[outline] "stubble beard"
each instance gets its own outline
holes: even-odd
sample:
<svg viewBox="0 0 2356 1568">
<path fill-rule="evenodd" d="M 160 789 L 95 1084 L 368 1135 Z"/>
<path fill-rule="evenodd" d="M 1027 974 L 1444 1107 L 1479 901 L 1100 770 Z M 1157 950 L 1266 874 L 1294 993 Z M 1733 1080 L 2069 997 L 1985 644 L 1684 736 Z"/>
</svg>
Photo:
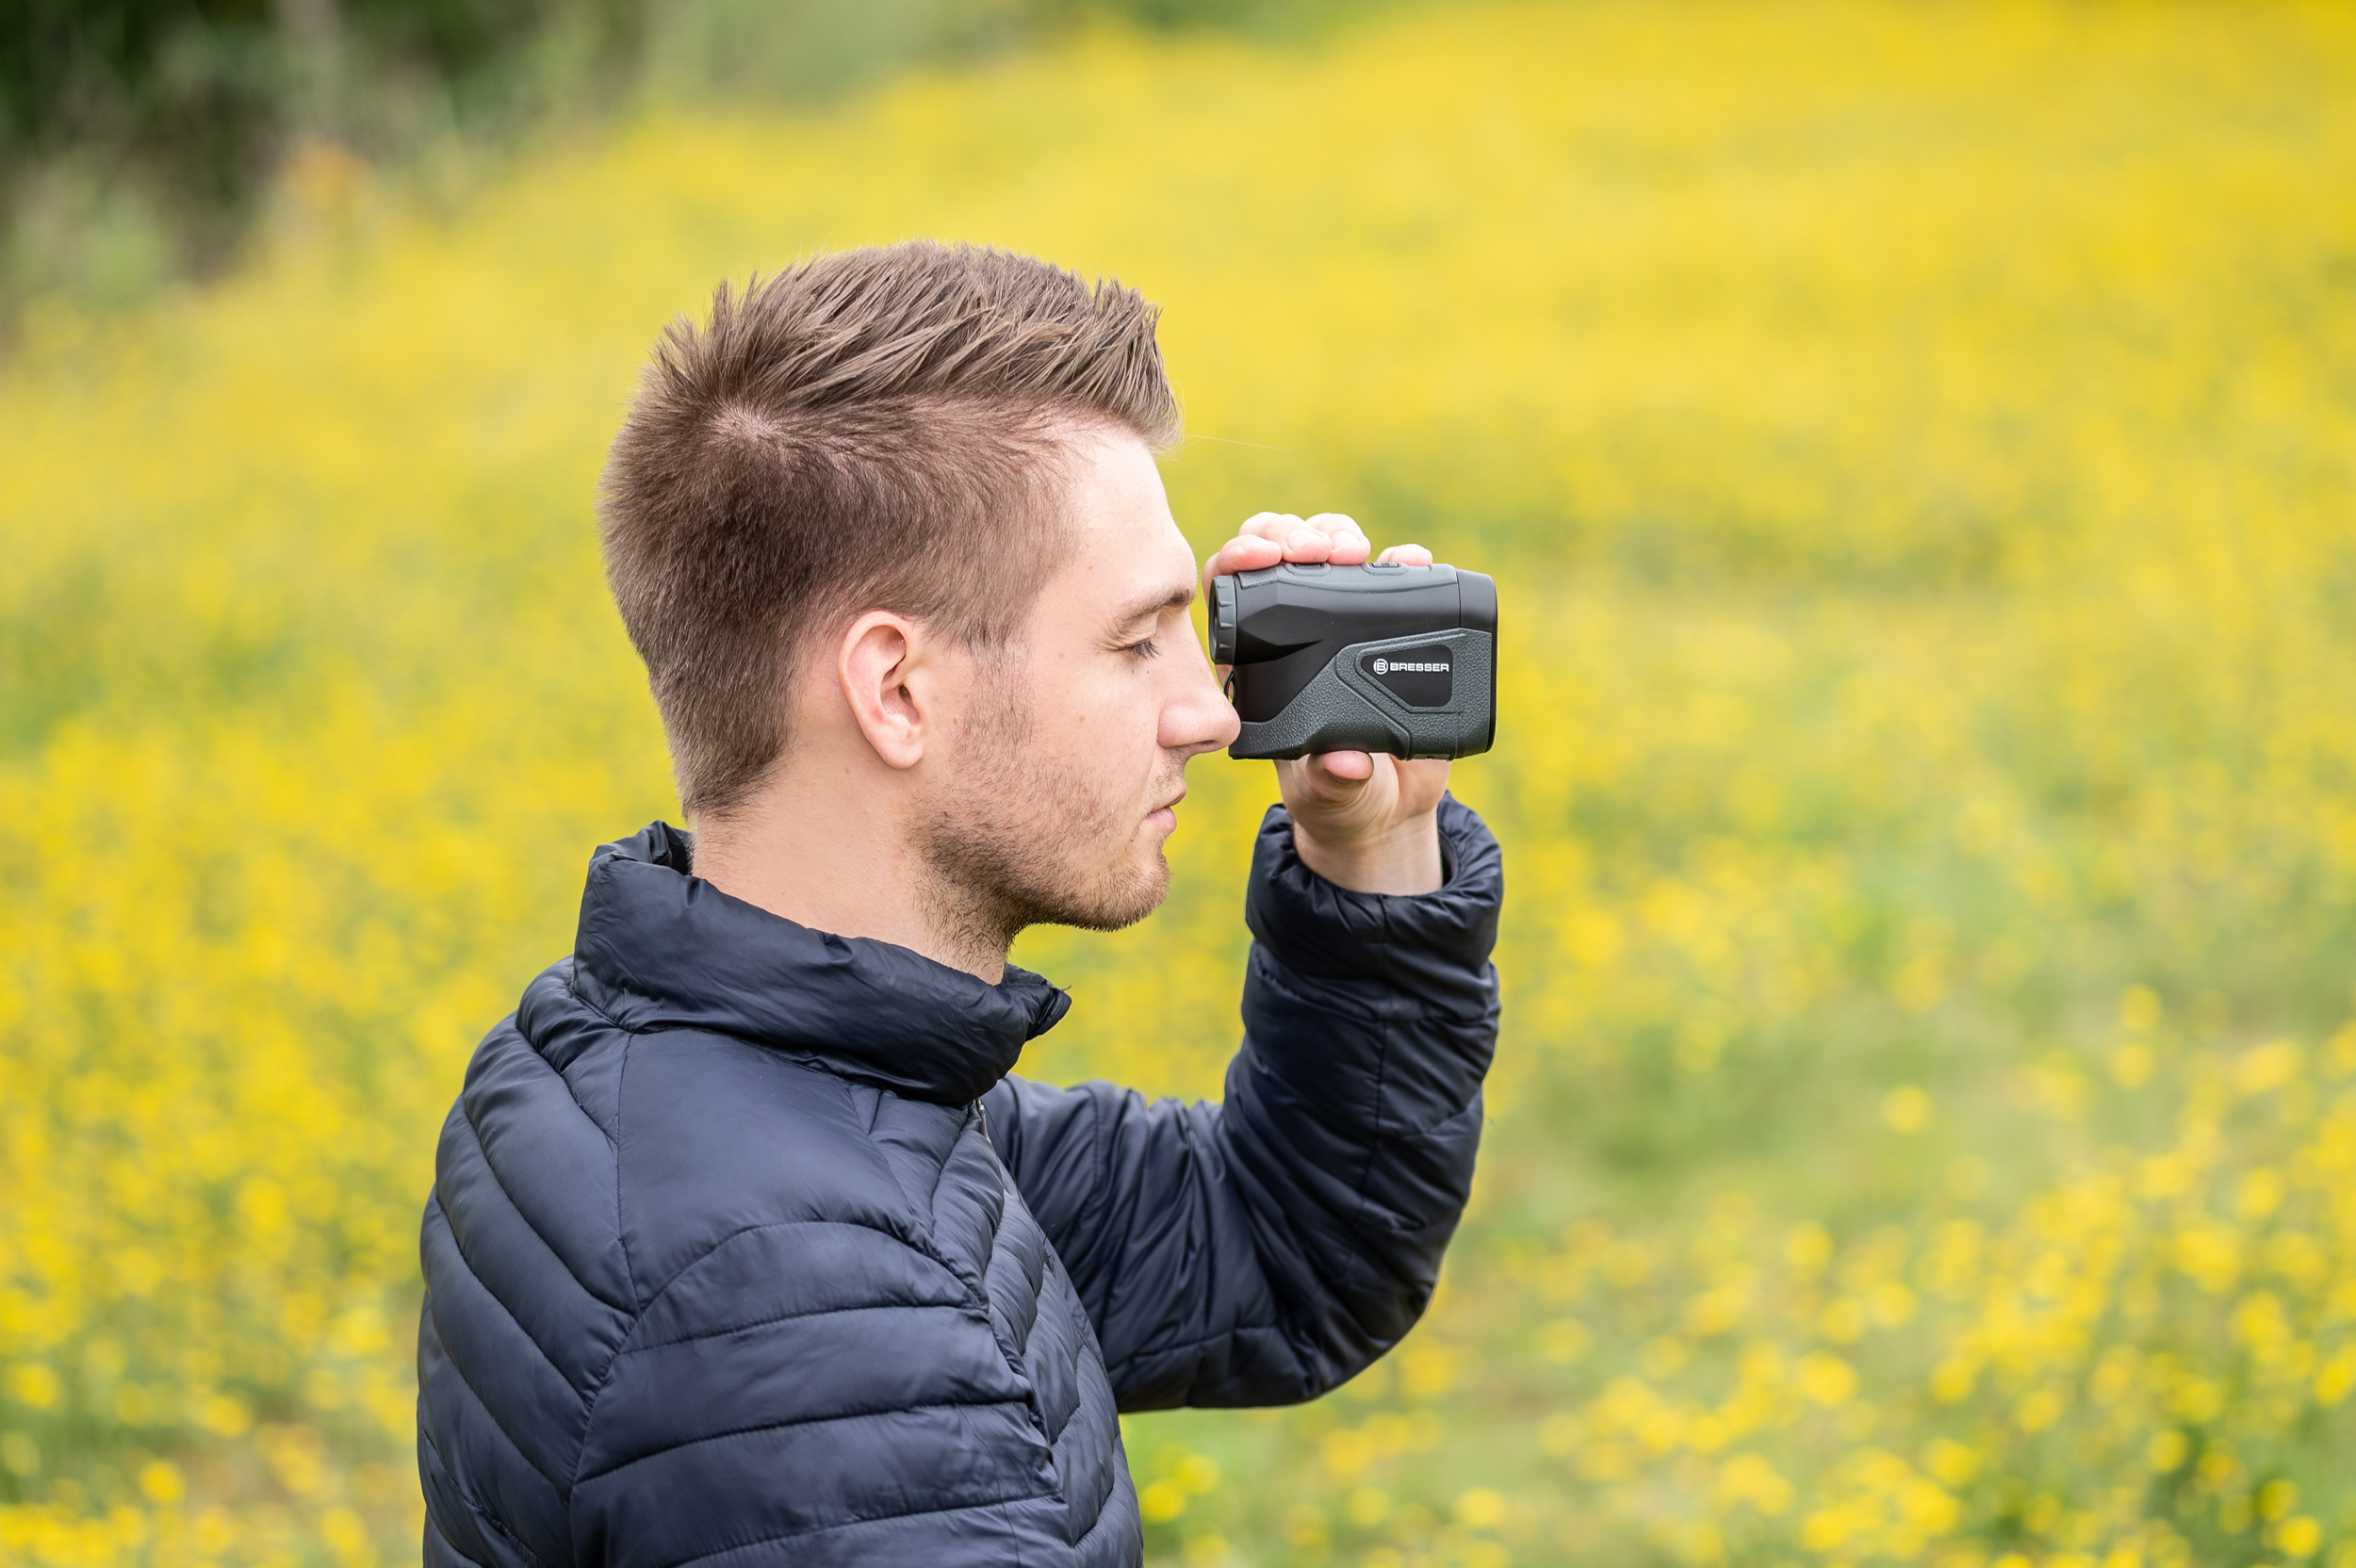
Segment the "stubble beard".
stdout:
<svg viewBox="0 0 2356 1568">
<path fill-rule="evenodd" d="M 1128 820 L 1129 802 L 1100 798 L 1068 770 L 1038 758 L 1026 744 L 1032 726 L 1029 694 L 1017 661 L 977 680 L 974 709 L 964 734 L 955 798 L 940 801 L 924 824 L 919 848 L 926 868 L 928 914 L 935 928 L 963 951 L 1003 957 L 1015 937 L 1031 925 L 1050 924 L 1109 932 L 1132 925 L 1157 908 L 1167 892 L 1170 872 L 1159 847 L 1142 866 L 1130 850 L 1142 823 Z"/>
</svg>

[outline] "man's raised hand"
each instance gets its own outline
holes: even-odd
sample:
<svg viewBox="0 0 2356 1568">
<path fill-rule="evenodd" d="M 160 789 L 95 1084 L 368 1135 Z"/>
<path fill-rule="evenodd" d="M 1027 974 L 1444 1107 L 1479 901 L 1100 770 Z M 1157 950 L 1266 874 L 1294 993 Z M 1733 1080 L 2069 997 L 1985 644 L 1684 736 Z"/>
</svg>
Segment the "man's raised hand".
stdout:
<svg viewBox="0 0 2356 1568">
<path fill-rule="evenodd" d="M 1358 891 L 1400 894 L 1430 893 L 1443 883 L 1435 813 L 1450 775 L 1448 760 L 1401 760 L 1386 755 L 1343 750 L 1276 762 L 1279 785 L 1294 825 L 1296 845 L 1305 864 L 1331 882 Z M 1372 549 L 1366 535 L 1350 516 L 1328 513 L 1307 517 L 1266 512 L 1253 516 L 1204 565 L 1205 598 L 1210 578 L 1295 562 L 1322 562 L 1338 565 L 1363 564 Z M 1432 563 L 1430 550 L 1409 543 L 1385 548 L 1380 560 L 1417 565 Z"/>
</svg>

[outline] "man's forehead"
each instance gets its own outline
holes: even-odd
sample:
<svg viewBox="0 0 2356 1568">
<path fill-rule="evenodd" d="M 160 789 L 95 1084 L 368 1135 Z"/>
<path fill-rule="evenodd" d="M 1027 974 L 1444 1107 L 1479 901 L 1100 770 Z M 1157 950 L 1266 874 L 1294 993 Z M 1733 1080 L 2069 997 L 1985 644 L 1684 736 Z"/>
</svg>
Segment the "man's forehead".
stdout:
<svg viewBox="0 0 2356 1568">
<path fill-rule="evenodd" d="M 1190 600 L 1197 587 L 1193 553 L 1172 517 L 1156 466 L 1142 441 L 1124 433 L 1107 434 L 1083 444 L 1072 488 L 1070 523 L 1063 545 L 1066 572 L 1077 589 L 1098 598 L 1101 610 L 1137 614 Z"/>
<path fill-rule="evenodd" d="M 1088 607 L 1119 623 L 1190 604 L 1198 589 L 1191 552 L 1174 528 L 1168 531 L 1174 546 L 1157 540 L 1151 547 L 1121 548 L 1115 541 L 1099 539 L 1102 552 L 1073 586 L 1089 600 Z"/>
</svg>

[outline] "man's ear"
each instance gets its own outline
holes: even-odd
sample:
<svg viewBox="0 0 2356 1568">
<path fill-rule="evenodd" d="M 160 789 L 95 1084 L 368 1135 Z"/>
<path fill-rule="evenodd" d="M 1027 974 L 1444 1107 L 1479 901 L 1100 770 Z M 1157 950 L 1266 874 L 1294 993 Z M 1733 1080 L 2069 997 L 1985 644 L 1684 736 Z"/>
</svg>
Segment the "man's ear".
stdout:
<svg viewBox="0 0 2356 1568">
<path fill-rule="evenodd" d="M 941 697 L 934 673 L 925 658 L 926 639 L 917 624 L 889 612 L 874 611 L 861 615 L 846 628 L 839 644 L 839 677 L 843 696 L 864 737 L 882 761 L 903 771 L 920 762 L 937 716 L 932 710 Z"/>
</svg>

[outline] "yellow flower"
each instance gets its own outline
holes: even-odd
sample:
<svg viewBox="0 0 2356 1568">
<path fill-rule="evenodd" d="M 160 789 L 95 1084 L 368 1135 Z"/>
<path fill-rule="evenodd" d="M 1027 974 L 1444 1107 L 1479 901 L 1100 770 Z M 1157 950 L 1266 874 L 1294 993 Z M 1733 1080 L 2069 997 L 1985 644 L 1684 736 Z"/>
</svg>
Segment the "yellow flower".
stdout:
<svg viewBox="0 0 2356 1568">
<path fill-rule="evenodd" d="M 2247 1222 L 2266 1218 L 2280 1206 L 2285 1195 L 2285 1184 L 2280 1172 L 2269 1168 L 2261 1168 L 2250 1172 L 2243 1178 L 2235 1204 L 2237 1215 Z"/>
<path fill-rule="evenodd" d="M 1930 1382 L 1933 1395 L 1943 1403 L 1957 1403 L 1970 1396 L 1977 1376 L 1977 1367 L 1971 1362 L 1958 1358 L 1951 1358 L 1943 1362 L 1934 1370 Z"/>
<path fill-rule="evenodd" d="M 1218 1568 L 1234 1560 L 1232 1551 L 1224 1538 L 1214 1532 L 1188 1537 L 1184 1547 L 1184 1557 L 1188 1568 Z"/>
<path fill-rule="evenodd" d="M 2315 1399 L 2327 1406 L 2337 1405 L 2345 1399 L 2352 1389 L 2356 1389 L 2356 1345 L 2349 1345 L 2337 1351 L 2315 1375 Z"/>
<path fill-rule="evenodd" d="M 18 1363 L 8 1367 L 3 1389 L 8 1398 L 19 1404 L 34 1410 L 47 1410 L 56 1405 L 63 1391 L 62 1381 L 52 1368 L 40 1363 Z"/>
<path fill-rule="evenodd" d="M 1977 1474 L 1980 1462 L 1978 1455 L 1969 1446 L 1946 1438 L 1933 1440 L 1924 1451 L 1923 1467 L 1949 1487 L 1960 1487 L 1967 1483 Z"/>
<path fill-rule="evenodd" d="M 1824 1336 L 1837 1344 L 1851 1344 L 1862 1337 L 1868 1328 L 1868 1316 L 1864 1304 L 1854 1298 L 1844 1296 L 1835 1299 L 1825 1307 L 1819 1319 L 1819 1328 Z"/>
<path fill-rule="evenodd" d="M 1198 1453 L 1187 1453 L 1176 1465 L 1171 1478 L 1188 1493 L 1198 1494 L 1208 1493 L 1217 1487 L 1220 1478 L 1220 1469 L 1216 1461 Z"/>
<path fill-rule="evenodd" d="M 1716 1493 L 1726 1504 L 1745 1504 L 1771 1518 L 1782 1514 L 1793 1500 L 1794 1488 L 1764 1457 L 1755 1454 L 1737 1454 L 1727 1459 L 1719 1470 Z"/>
<path fill-rule="evenodd" d="M 2275 1533 L 2275 1544 L 2290 1557 L 2304 1558 L 2312 1556 L 2320 1548 L 2323 1539 L 2322 1526 L 2311 1516 L 2298 1515 L 2283 1521 Z"/>
<path fill-rule="evenodd" d="M 198 1424 L 206 1429 L 222 1437 L 234 1438 L 243 1434 L 252 1425 L 251 1412 L 241 1400 L 226 1396 L 215 1396 L 204 1400 L 197 1416 Z"/>
<path fill-rule="evenodd" d="M 1429 1398 L 1443 1394 L 1453 1385 L 1461 1375 L 1464 1363 L 1462 1352 L 1450 1346 L 1428 1342 L 1411 1345 L 1399 1353 L 1401 1366 L 1400 1379 L 1402 1389 L 1411 1398 Z"/>
<path fill-rule="evenodd" d="M 1891 1090 L 1883 1101 L 1883 1117 L 1889 1126 L 1897 1132 L 1909 1134 L 1921 1131 L 1929 1121 L 1932 1109 L 1931 1098 L 1918 1086 L 1906 1086 Z"/>
<path fill-rule="evenodd" d="M 1683 1312 L 1683 1320 L 1687 1331 L 1699 1338 L 1707 1338 L 1727 1331 L 1741 1324 L 1748 1305 L 1746 1293 L 1738 1286 L 1726 1285 L 1698 1293 L 1688 1299 Z"/>
<path fill-rule="evenodd" d="M 2296 1041 L 2279 1040 L 2243 1052 L 2233 1063 L 2232 1079 L 2234 1090 L 2245 1097 L 2252 1097 L 2278 1089 L 2297 1077 L 2301 1068 L 2302 1053 Z"/>
<path fill-rule="evenodd" d="M 185 1481 L 178 1468 L 168 1462 L 157 1460 L 143 1464 L 138 1474 L 138 1482 L 140 1492 L 155 1504 L 168 1506 L 178 1502 L 185 1494 Z"/>
<path fill-rule="evenodd" d="M 1802 1392 L 1813 1402 L 1822 1406 L 1834 1407 L 1845 1403 L 1855 1396 L 1857 1381 L 1855 1370 L 1847 1364 L 1826 1353 L 1815 1352 L 1802 1358 L 1797 1366 L 1796 1380 Z"/>
<path fill-rule="evenodd" d="M 1809 1221 L 1794 1226 L 1787 1237 L 1784 1250 L 1786 1259 L 1792 1268 L 1804 1276 L 1820 1271 L 1833 1256 L 1833 1244 L 1829 1234 L 1822 1226 Z"/>
<path fill-rule="evenodd" d="M 2035 1433 L 2052 1426 L 2061 1415 L 2066 1408 L 2065 1402 L 2055 1391 L 2046 1388 L 2036 1390 L 2021 1400 L 2015 1411 L 2015 1420 L 2024 1432 Z"/>
<path fill-rule="evenodd" d="M 1173 1480 L 1166 1478 L 1151 1482 L 1138 1493 L 1139 1514 L 1149 1523 L 1159 1524 L 1173 1521 L 1186 1511 L 1188 1500 L 1186 1490 Z"/>
<path fill-rule="evenodd" d="M 351 1508 L 338 1506 L 328 1509 L 319 1517 L 320 1535 L 340 1560 L 348 1564 L 360 1564 L 374 1561 L 374 1556 L 365 1524 L 357 1512 Z"/>
</svg>

